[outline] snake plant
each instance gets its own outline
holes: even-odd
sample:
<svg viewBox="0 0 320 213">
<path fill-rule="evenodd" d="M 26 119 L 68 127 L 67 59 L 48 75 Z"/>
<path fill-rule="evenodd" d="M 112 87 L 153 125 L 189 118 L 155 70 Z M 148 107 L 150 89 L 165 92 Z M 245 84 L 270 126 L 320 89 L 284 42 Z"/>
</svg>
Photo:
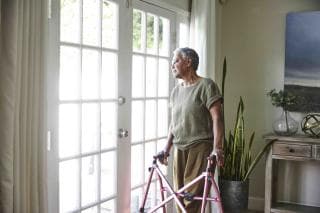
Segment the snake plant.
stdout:
<svg viewBox="0 0 320 213">
<path fill-rule="evenodd" d="M 252 133 L 248 140 L 245 136 L 244 111 L 244 104 L 241 96 L 238 104 L 236 117 L 233 131 L 229 131 L 227 138 L 225 135 L 224 143 L 223 147 L 225 155 L 225 159 L 224 166 L 220 170 L 220 177 L 225 180 L 240 181 L 246 181 L 249 176 L 258 162 L 261 158 L 265 152 L 274 141 L 271 141 L 265 145 L 259 153 L 254 157 L 252 155 L 252 145 L 254 140 L 255 132 Z M 227 71 L 226 57 L 223 64 L 222 89 L 222 95 L 224 99 L 224 92 L 225 82 Z M 223 110 L 223 120 L 224 118 L 224 108 Z"/>
</svg>

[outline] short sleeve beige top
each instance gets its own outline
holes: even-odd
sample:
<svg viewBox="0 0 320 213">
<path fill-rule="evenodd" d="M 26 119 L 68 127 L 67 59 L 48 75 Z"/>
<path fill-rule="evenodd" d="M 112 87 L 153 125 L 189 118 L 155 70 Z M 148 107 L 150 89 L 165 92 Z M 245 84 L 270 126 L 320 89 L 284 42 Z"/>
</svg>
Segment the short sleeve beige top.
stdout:
<svg viewBox="0 0 320 213">
<path fill-rule="evenodd" d="M 170 97 L 171 117 L 170 130 L 174 137 L 173 139 L 173 143 L 177 148 L 184 149 L 191 145 L 201 142 L 208 142 L 213 143 L 213 138 L 212 119 L 209 110 L 213 103 L 222 98 L 217 85 L 211 79 L 205 78 L 201 78 L 198 82 L 193 85 L 185 87 L 180 84 L 173 89 Z"/>
</svg>

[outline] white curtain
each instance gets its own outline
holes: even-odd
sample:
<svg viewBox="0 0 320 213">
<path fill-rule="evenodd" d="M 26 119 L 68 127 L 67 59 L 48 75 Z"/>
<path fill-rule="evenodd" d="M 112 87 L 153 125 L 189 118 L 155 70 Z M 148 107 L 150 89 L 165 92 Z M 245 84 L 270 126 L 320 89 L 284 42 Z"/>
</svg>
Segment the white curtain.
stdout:
<svg viewBox="0 0 320 213">
<path fill-rule="evenodd" d="M 207 77 L 214 79 L 215 65 L 215 52 L 216 46 L 215 42 L 216 40 L 215 36 L 216 30 L 216 20 L 215 18 L 216 0 L 192 0 L 190 27 L 189 46 L 195 49 L 199 55 L 199 66 L 197 71 L 200 76 Z M 209 206 L 206 210 L 206 212 L 213 212 L 211 213 L 219 212 L 215 205 L 211 205 L 211 209 Z M 217 169 L 215 175 L 215 180 L 217 184 L 218 182 Z"/>
<path fill-rule="evenodd" d="M 216 28 L 215 21 L 215 0 L 192 0 L 191 14 L 190 27 L 190 33 L 189 46 L 195 49 L 198 53 L 200 58 L 198 72 L 201 76 L 208 77 L 213 77 L 215 66 L 215 26 Z"/>
<path fill-rule="evenodd" d="M 46 36 L 47 8 L 45 0 L 2 0 L 0 8 L 1 15 L 0 24 L 0 48 L 1 46 L 0 71 L 0 213 L 43 213 L 47 212 L 46 168 L 45 111 L 46 107 L 45 90 L 45 40 Z"/>
</svg>

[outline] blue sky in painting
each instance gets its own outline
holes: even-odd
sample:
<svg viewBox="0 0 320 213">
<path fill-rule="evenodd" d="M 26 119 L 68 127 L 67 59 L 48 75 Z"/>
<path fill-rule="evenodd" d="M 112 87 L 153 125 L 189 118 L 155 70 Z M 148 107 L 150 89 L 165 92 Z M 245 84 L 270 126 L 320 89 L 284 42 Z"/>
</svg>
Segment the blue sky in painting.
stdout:
<svg viewBox="0 0 320 213">
<path fill-rule="evenodd" d="M 312 12 L 288 13 L 286 21 L 286 32 L 285 67 L 285 78 L 301 79 L 303 81 L 310 79 L 311 80 L 320 80 L 320 11 Z"/>
</svg>

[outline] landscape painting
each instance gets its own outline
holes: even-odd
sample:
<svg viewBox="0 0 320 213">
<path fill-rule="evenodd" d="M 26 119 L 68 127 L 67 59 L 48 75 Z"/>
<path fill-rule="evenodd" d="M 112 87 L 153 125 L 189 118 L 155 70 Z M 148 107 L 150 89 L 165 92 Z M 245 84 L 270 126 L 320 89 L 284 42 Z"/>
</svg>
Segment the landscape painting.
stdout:
<svg viewBox="0 0 320 213">
<path fill-rule="evenodd" d="M 289 110 L 299 112 L 320 112 L 320 12 L 317 11 L 313 12 L 296 12 L 287 14 L 286 21 L 286 34 L 285 57 L 285 67 L 284 90 L 300 97 L 300 101 L 296 106 L 292 106 Z"/>
</svg>

